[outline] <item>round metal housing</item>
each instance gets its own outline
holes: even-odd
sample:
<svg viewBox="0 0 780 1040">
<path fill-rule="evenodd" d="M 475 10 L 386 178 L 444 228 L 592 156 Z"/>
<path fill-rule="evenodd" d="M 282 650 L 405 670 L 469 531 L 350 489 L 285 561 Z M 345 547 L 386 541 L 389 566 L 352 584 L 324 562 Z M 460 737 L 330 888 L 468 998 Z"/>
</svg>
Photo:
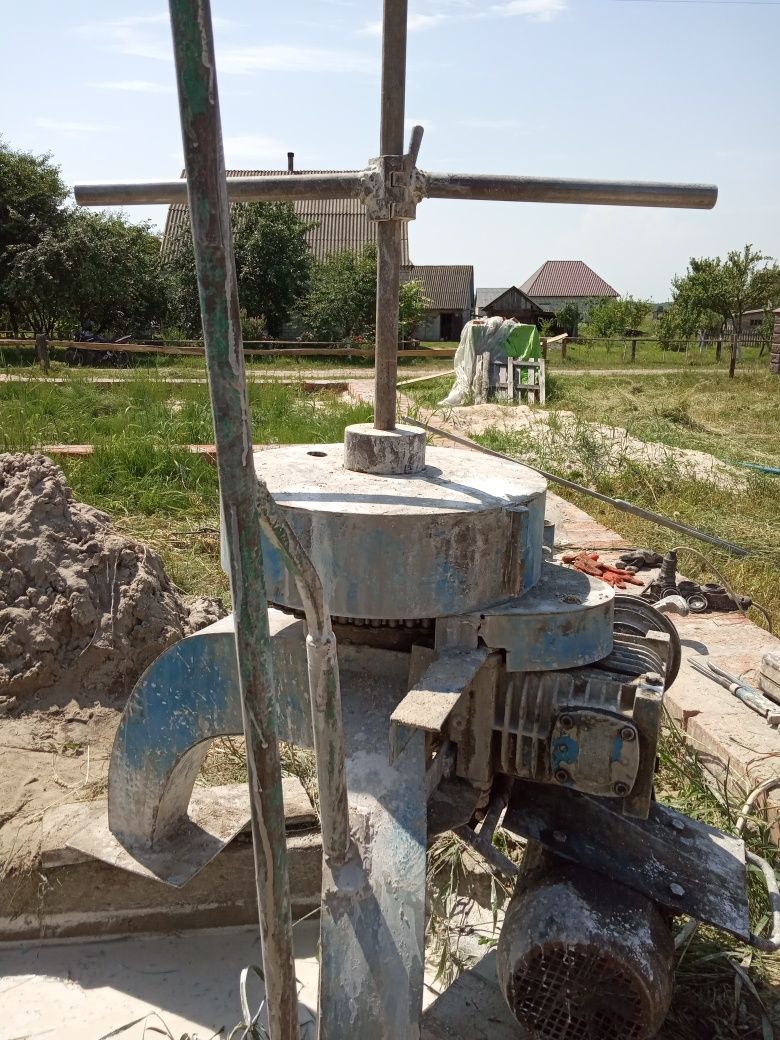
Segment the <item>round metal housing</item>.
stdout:
<svg viewBox="0 0 780 1040">
<path fill-rule="evenodd" d="M 658 907 L 648 898 L 599 875 L 542 851 L 532 843 L 505 919 L 497 950 L 498 981 L 526 1040 L 649 1040 L 660 1028 L 672 1002 L 674 941 Z"/>
<path fill-rule="evenodd" d="M 331 614 L 367 618 L 429 618 L 466 613 L 520 594 L 535 586 L 541 575 L 546 481 L 531 470 L 503 460 L 487 459 L 465 450 L 427 447 L 425 468 L 419 473 L 388 476 L 345 469 L 342 444 L 287 446 L 255 453 L 255 468 L 296 533 L 321 577 Z M 263 545 L 268 601 L 287 607 L 300 607 L 299 595 L 277 551 L 265 539 Z"/>
</svg>

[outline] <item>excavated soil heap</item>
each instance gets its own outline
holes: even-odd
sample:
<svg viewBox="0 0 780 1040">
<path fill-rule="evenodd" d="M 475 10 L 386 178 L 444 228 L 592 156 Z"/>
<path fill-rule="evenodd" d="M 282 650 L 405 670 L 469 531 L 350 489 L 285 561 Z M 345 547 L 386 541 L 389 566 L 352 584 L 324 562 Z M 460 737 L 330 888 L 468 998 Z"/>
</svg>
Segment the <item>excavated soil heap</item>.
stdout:
<svg viewBox="0 0 780 1040">
<path fill-rule="evenodd" d="M 224 614 L 218 601 L 200 600 L 187 604 L 169 578 L 158 554 L 112 529 L 108 515 L 75 500 L 61 469 L 45 456 L 30 454 L 0 454 L 0 696 L 7 711 L 44 691 L 85 702 L 114 700 L 126 695 L 145 668 L 169 645 Z"/>
</svg>

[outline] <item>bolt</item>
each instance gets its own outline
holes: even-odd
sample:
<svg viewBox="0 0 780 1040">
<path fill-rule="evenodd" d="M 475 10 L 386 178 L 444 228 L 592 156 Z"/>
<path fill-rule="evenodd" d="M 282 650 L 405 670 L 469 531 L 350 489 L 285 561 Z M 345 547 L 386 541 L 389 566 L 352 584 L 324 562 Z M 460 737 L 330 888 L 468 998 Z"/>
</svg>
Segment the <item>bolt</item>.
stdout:
<svg viewBox="0 0 780 1040">
<path fill-rule="evenodd" d="M 567 836 L 565 833 L 558 830 L 553 831 L 553 836 L 554 840 L 560 843 L 565 843 L 567 840 Z"/>
<path fill-rule="evenodd" d="M 629 787 L 626 783 L 622 782 L 616 782 L 613 786 L 613 790 L 614 794 L 620 797 L 626 796 L 629 792 Z"/>
<path fill-rule="evenodd" d="M 563 784 L 568 782 L 570 778 L 568 772 L 564 769 L 561 768 L 556 771 L 554 775 L 556 781 Z"/>
<path fill-rule="evenodd" d="M 562 742 L 557 745 L 557 750 L 561 752 L 563 752 L 567 751 L 567 744 Z"/>
<path fill-rule="evenodd" d="M 685 825 L 681 819 L 675 818 L 671 818 L 671 826 L 675 829 L 679 831 L 683 831 L 685 829 Z"/>
<path fill-rule="evenodd" d="M 561 729 L 566 730 L 573 728 L 574 722 L 571 716 L 566 714 L 560 716 L 558 722 Z"/>
<path fill-rule="evenodd" d="M 620 731 L 620 736 L 624 742 L 633 742 L 636 738 L 636 732 L 634 728 L 630 726 L 623 726 Z"/>
<path fill-rule="evenodd" d="M 685 894 L 685 889 L 680 885 L 676 883 L 672 883 L 669 885 L 669 889 L 672 894 L 677 897 L 683 897 Z"/>
<path fill-rule="evenodd" d="M 457 716 L 450 719 L 450 724 L 449 722 L 450 729 L 456 732 L 460 732 L 464 729 L 465 723 L 465 719 L 461 716 Z"/>
</svg>

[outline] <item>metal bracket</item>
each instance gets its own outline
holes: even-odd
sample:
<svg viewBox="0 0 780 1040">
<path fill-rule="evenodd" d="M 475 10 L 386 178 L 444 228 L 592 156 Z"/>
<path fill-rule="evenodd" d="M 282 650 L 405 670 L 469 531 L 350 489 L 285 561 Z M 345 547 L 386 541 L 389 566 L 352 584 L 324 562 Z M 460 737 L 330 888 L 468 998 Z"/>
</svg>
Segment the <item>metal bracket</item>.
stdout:
<svg viewBox="0 0 780 1040">
<path fill-rule="evenodd" d="M 654 802 L 647 820 L 637 820 L 616 812 L 603 800 L 546 784 L 516 780 L 503 827 L 547 848 L 558 855 L 646 895 L 659 904 L 729 932 L 744 941 L 750 941 L 744 842 Z"/>
<path fill-rule="evenodd" d="M 383 155 L 371 160 L 367 170 L 361 174 L 361 200 L 365 206 L 368 218 L 374 221 L 401 220 L 415 220 L 417 204 L 426 196 L 427 175 L 417 168 L 416 164 L 423 133 L 421 125 L 412 128 L 409 150 L 404 155 Z"/>
</svg>

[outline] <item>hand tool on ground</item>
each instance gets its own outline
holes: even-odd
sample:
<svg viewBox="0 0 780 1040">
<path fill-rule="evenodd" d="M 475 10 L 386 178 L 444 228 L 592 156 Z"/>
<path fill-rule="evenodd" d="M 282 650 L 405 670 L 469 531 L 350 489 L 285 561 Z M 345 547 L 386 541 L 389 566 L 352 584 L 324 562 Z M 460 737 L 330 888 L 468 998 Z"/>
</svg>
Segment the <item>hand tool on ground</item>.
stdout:
<svg viewBox="0 0 780 1040">
<path fill-rule="evenodd" d="M 401 228 L 424 198 L 437 198 L 709 208 L 717 196 L 713 187 L 424 172 L 416 167 L 423 129 L 416 126 L 404 151 L 407 0 L 384 0 L 379 156 L 360 171 L 225 178 L 212 24 L 208 0 L 169 0 L 187 180 L 74 189 L 82 205 L 189 202 L 218 457 L 225 556 L 236 614 L 172 646 L 153 663 L 135 687 L 118 729 L 109 771 L 108 810 L 71 843 L 113 864 L 179 886 L 204 867 L 251 816 L 270 1040 L 294 1040 L 298 1029 L 278 739 L 315 750 L 323 843 L 318 1040 L 411 1040 L 437 1034 L 438 1001 L 422 1015 L 427 840 L 430 819 L 440 831 L 470 825 L 476 808 L 513 777 L 504 825 L 532 842 L 498 946 L 498 979 L 519 1026 L 533 1040 L 642 1039 L 656 1033 L 669 1006 L 673 960 L 669 913 L 687 913 L 752 943 L 777 947 L 780 936 L 753 937 L 748 916 L 744 845 L 653 801 L 653 775 L 663 700 L 676 632 L 650 606 L 623 606 L 619 631 L 612 587 L 588 574 L 543 561 L 546 481 L 525 466 L 426 445 L 424 431 L 395 423 Z M 293 445 L 253 454 L 230 225 L 230 200 L 359 199 L 376 230 L 378 258 L 374 424 L 347 427 L 343 444 Z M 245 733 L 249 766 L 248 806 L 236 791 L 193 786 L 211 741 L 219 735 Z M 464 1005 L 464 1035 L 474 1035 L 480 1009 Z"/>
<path fill-rule="evenodd" d="M 780 706 L 764 696 L 762 692 L 747 684 L 740 678 L 714 665 L 711 661 L 707 660 L 706 666 L 694 660 L 689 660 L 690 664 L 696 671 L 722 686 L 754 711 L 766 719 L 767 723 L 772 726 L 780 725 Z"/>
</svg>

